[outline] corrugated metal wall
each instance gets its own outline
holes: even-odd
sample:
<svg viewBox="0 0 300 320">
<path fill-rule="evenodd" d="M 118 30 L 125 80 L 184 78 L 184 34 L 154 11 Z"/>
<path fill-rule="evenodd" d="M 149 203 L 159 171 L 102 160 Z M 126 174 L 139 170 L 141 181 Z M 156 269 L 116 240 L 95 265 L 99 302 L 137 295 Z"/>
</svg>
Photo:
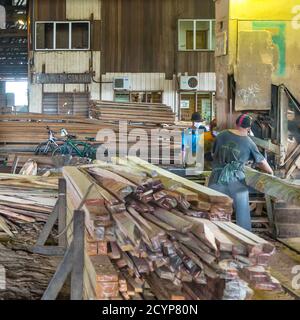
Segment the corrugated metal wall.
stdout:
<svg viewBox="0 0 300 320">
<path fill-rule="evenodd" d="M 94 16 L 94 20 L 101 20 L 101 0 L 66 0 L 66 18 L 70 20 L 90 20 L 92 13 Z"/>
<path fill-rule="evenodd" d="M 174 111 L 177 112 L 178 106 L 178 99 L 177 95 L 178 85 L 176 84 L 177 80 L 175 77 L 173 80 L 165 80 L 165 73 L 108 73 L 102 76 L 102 82 L 112 82 L 115 77 L 129 77 L 130 82 L 132 91 L 163 91 L 163 103 L 169 106 L 171 106 Z M 199 91 L 212 92 L 216 91 L 216 77 L 215 73 L 200 73 L 198 74 L 200 85 Z M 114 100 L 114 94 L 113 85 L 110 83 L 104 84 L 102 86 L 102 100 Z"/>
<path fill-rule="evenodd" d="M 89 52 L 69 51 L 63 51 L 59 52 L 35 52 L 34 59 L 34 72 L 39 73 L 43 71 L 43 65 L 45 65 L 45 73 L 82 73 L 89 72 L 90 61 L 93 60 L 93 66 L 92 68 L 95 73 L 94 81 L 100 81 L 100 59 L 101 55 L 98 51 L 93 53 Z M 90 92 L 91 99 L 97 100 L 100 99 L 100 84 L 93 82 L 89 85 L 79 84 L 66 84 L 65 86 L 61 84 L 48 84 L 44 85 L 44 93 L 59 93 L 64 92 L 71 93 L 78 92 L 76 93 Z M 42 86 L 34 83 L 30 87 L 30 111 L 35 112 L 42 112 L 42 91 Z"/>
<path fill-rule="evenodd" d="M 45 93 L 43 96 L 43 101 L 42 106 L 43 104 L 42 112 L 46 114 L 61 114 L 76 115 L 86 117 L 88 116 L 89 98 L 89 93 Z"/>
<path fill-rule="evenodd" d="M 175 106 L 176 92 L 175 80 L 165 80 L 165 73 L 108 73 L 102 76 L 102 82 L 108 82 L 112 82 L 115 77 L 129 77 L 132 92 L 133 91 L 163 91 L 163 103 L 169 105 L 175 110 L 176 110 Z M 105 84 L 102 85 L 102 100 L 114 100 L 114 92 L 112 83 Z"/>
<path fill-rule="evenodd" d="M 199 80 L 200 86 L 199 91 L 203 91 L 214 92 L 216 91 L 216 74 L 214 73 L 198 73 Z"/>
<path fill-rule="evenodd" d="M 42 111 L 42 85 L 38 84 L 34 84 L 36 85 L 29 85 L 29 111 L 33 113 L 41 113 Z"/>
</svg>

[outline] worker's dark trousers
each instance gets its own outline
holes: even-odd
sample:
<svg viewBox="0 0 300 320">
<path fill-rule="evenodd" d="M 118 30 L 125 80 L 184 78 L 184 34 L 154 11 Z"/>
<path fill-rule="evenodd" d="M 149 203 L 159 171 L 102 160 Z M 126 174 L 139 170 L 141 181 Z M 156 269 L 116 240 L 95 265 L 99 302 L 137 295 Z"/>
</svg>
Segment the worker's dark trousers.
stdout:
<svg viewBox="0 0 300 320">
<path fill-rule="evenodd" d="M 249 201 L 249 191 L 247 186 L 243 182 L 235 181 L 237 182 L 232 182 L 227 185 L 212 184 L 208 187 L 225 194 L 232 198 L 234 203 L 234 206 L 236 214 L 237 225 L 251 232 L 251 221 Z"/>
</svg>

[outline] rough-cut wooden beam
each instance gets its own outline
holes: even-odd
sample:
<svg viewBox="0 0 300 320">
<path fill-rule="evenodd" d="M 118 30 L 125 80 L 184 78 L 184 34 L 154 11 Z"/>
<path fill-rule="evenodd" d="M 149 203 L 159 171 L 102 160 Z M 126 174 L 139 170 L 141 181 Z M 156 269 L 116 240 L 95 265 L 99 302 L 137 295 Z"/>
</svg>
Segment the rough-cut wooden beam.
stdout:
<svg viewBox="0 0 300 320">
<path fill-rule="evenodd" d="M 139 158 L 129 156 L 128 158 L 129 162 L 134 163 L 140 166 L 148 169 L 157 172 L 159 176 L 163 176 L 181 184 L 185 188 L 192 191 L 198 193 L 202 197 L 212 202 L 225 204 L 232 203 L 232 200 L 226 195 L 196 183 L 179 176 L 168 171 L 160 168 L 149 163 Z"/>
<path fill-rule="evenodd" d="M 258 191 L 264 193 L 269 196 L 273 197 L 279 200 L 282 200 L 288 203 L 300 206 L 300 187 L 289 183 L 281 179 L 258 171 L 251 168 L 246 167 L 245 171 L 246 177 L 246 181 L 249 186 L 252 187 Z"/>
</svg>

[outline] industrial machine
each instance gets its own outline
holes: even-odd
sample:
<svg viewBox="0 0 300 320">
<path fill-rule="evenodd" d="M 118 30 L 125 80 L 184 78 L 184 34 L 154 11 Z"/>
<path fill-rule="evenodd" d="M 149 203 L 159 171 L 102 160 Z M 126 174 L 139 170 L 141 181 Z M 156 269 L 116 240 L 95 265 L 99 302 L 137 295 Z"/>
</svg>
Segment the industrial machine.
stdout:
<svg viewBox="0 0 300 320">
<path fill-rule="evenodd" d="M 233 127 L 238 115 L 246 112 L 251 114 L 255 119 L 252 129 L 254 134 L 252 138 L 275 170 L 275 175 L 285 182 L 295 184 L 295 189 L 300 188 L 300 119 L 299 62 L 300 46 L 297 40 L 300 34 L 298 8 L 299 2 L 295 0 L 291 0 L 287 2 L 268 0 L 215 0 L 216 14 L 216 43 L 215 58 L 217 86 L 215 103 L 218 126 L 222 129 Z M 287 201 L 283 201 L 284 192 L 275 196 L 268 188 L 264 188 L 263 199 L 258 199 L 253 208 L 258 212 L 265 208 L 268 212 L 268 223 L 277 238 L 300 237 L 300 209 Z M 260 184 L 264 184 L 266 178 L 261 175 Z"/>
</svg>

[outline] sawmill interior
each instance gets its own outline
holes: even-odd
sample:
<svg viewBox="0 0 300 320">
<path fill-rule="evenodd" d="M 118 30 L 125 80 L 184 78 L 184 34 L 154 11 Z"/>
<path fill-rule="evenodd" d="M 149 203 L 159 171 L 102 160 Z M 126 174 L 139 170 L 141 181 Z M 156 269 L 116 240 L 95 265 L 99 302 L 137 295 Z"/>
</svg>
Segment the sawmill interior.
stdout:
<svg viewBox="0 0 300 320">
<path fill-rule="evenodd" d="M 158 305 L 161 301 L 193 301 L 195 307 L 202 300 L 300 300 L 300 91 L 299 87 L 300 73 L 300 8 L 298 0 L 58 0 L 0 0 L 0 300 L 83 300 L 110 301 L 115 307 L 123 301 L 130 303 L 141 300 Z"/>
</svg>

